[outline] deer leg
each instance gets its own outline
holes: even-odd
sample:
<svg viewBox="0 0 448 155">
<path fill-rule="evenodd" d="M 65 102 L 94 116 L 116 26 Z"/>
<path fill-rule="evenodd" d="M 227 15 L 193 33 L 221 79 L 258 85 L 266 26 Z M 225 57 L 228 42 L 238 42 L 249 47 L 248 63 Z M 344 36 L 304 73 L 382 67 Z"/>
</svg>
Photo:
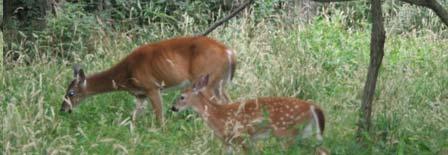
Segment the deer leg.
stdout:
<svg viewBox="0 0 448 155">
<path fill-rule="evenodd" d="M 244 154 L 256 154 L 256 149 L 255 145 L 256 141 L 248 140 L 250 141 L 245 141 L 241 143 L 241 147 Z"/>
<path fill-rule="evenodd" d="M 223 88 L 219 88 L 222 90 L 220 90 L 221 94 L 221 97 L 225 103 L 227 103 L 231 102 L 230 98 L 229 98 L 227 93 Z"/>
<path fill-rule="evenodd" d="M 229 143 L 224 143 L 224 147 L 225 151 L 226 154 L 229 155 L 233 154 L 234 151 L 232 145 Z"/>
<path fill-rule="evenodd" d="M 296 143 L 296 137 L 294 136 L 290 136 L 292 137 L 287 137 L 285 142 L 282 143 L 282 147 L 285 149 L 291 148 L 289 147 L 293 145 Z"/>
<path fill-rule="evenodd" d="M 279 137 L 283 139 L 284 140 L 286 140 L 281 143 L 283 149 L 287 149 L 293 144 L 296 142 L 296 137 L 298 133 L 298 132 L 293 129 L 276 129 L 278 130 L 274 130 L 273 134 L 277 137 Z"/>
<path fill-rule="evenodd" d="M 223 104 L 221 103 L 226 103 L 229 101 L 224 97 L 222 96 L 221 91 L 218 87 L 214 87 L 216 88 L 213 88 L 213 94 L 216 98 L 218 100 L 215 100 L 219 102 L 217 103 Z"/>
<path fill-rule="evenodd" d="M 157 121 L 162 125 L 164 124 L 163 112 L 162 107 L 162 99 L 159 90 L 153 90 L 148 92 L 148 95 L 150 99 L 153 110 L 156 116 Z"/>
<path fill-rule="evenodd" d="M 146 96 L 140 95 L 141 96 L 136 96 L 136 107 L 134 111 L 133 112 L 132 117 L 132 121 L 135 122 L 138 116 L 145 108 L 146 102 L 145 104 Z"/>
<path fill-rule="evenodd" d="M 306 126 L 302 132 L 302 138 L 305 139 L 306 139 L 312 136 L 313 134 L 313 122 L 309 122 Z"/>
</svg>

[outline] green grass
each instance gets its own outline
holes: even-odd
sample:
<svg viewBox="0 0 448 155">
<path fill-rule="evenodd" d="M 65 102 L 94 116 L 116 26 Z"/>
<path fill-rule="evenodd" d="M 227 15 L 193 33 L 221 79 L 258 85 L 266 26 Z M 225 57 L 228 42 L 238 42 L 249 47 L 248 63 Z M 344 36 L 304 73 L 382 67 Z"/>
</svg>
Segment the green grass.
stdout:
<svg viewBox="0 0 448 155">
<path fill-rule="evenodd" d="M 315 102 L 326 111 L 327 123 L 324 146 L 334 154 L 433 154 L 448 149 L 448 48 L 447 39 L 431 35 L 400 35 L 388 36 L 386 43 L 386 52 L 379 79 L 374 104 L 373 132 L 366 150 L 354 142 L 360 98 L 366 75 L 369 58 L 369 46 L 370 30 L 366 29 L 355 30 L 344 27 L 340 20 L 321 20 L 305 27 L 300 26 L 290 29 L 279 29 L 276 25 L 266 21 L 256 25 L 253 37 L 248 37 L 250 24 L 245 19 L 231 21 L 226 28 L 220 28 L 210 36 L 225 43 L 237 52 L 239 62 L 235 78 L 228 90 L 234 101 L 261 96 L 292 96 Z M 134 97 L 123 92 L 106 94 L 88 98 L 70 114 L 59 114 L 59 109 L 65 89 L 72 76 L 71 63 L 44 61 L 27 66 L 18 65 L 12 69 L 4 71 L 0 77 L 2 130 L 2 154 L 50 154 L 54 153 L 91 154 L 216 154 L 221 152 L 221 144 L 210 130 L 194 112 L 173 113 L 167 109 L 178 94 L 178 91 L 166 92 L 163 97 L 167 124 L 163 127 L 157 126 L 149 107 L 146 113 L 139 118 L 136 129 L 131 133 L 129 117 L 134 107 Z M 95 47 L 104 51 L 99 59 L 93 55 L 86 56 L 87 61 L 82 62 L 88 74 L 108 68 L 130 52 L 137 45 L 122 38 L 113 44 L 99 44 Z M 266 154 L 292 154 L 298 152 L 302 154 L 311 154 L 314 150 L 312 142 L 304 141 L 288 150 L 282 149 L 280 140 L 273 138 L 257 144 L 257 150 Z M 162 35 L 153 38 L 170 38 Z"/>
</svg>

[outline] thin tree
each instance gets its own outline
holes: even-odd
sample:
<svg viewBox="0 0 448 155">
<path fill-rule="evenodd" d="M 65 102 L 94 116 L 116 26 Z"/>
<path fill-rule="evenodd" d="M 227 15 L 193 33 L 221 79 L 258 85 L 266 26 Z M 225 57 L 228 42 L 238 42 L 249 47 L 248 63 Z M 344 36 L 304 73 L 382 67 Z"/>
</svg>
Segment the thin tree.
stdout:
<svg viewBox="0 0 448 155">
<path fill-rule="evenodd" d="M 371 128 L 371 118 L 373 97 L 375 92 L 377 78 L 384 54 L 384 44 L 386 36 L 385 33 L 381 5 L 381 0 L 371 0 L 372 29 L 371 33 L 370 56 L 370 64 L 368 69 L 367 78 L 364 88 L 361 105 L 360 113 L 360 117 L 358 123 L 357 138 L 359 142 L 366 140 L 362 133 L 369 133 Z M 446 9 L 439 3 L 435 0 L 400 0 L 406 3 L 426 7 L 434 11 L 444 24 L 448 27 L 448 13 Z M 313 0 L 319 2 L 344 2 L 353 1 L 355 0 Z"/>
<path fill-rule="evenodd" d="M 360 112 L 360 117 L 358 127 L 358 138 L 362 138 L 361 134 L 365 131 L 369 131 L 371 124 L 371 119 L 372 103 L 375 90 L 376 86 L 377 78 L 384 54 L 384 45 L 386 36 L 384 28 L 382 12 L 381 4 L 381 0 L 371 0 L 371 5 L 372 27 L 371 33 L 370 52 L 370 64 L 368 69 L 367 78 L 364 88 L 361 107 Z"/>
<path fill-rule="evenodd" d="M 381 66 L 384 53 L 384 47 L 386 36 L 384 25 L 384 20 L 382 14 L 381 0 L 371 0 L 372 29 L 371 32 L 370 55 L 370 63 L 368 69 L 367 78 L 364 87 L 362 98 L 361 107 L 359 112 L 360 116 L 358 123 L 357 140 L 361 142 L 365 141 L 365 137 L 361 135 L 364 133 L 369 133 L 371 129 L 372 101 L 373 102 L 379 70 Z M 439 3 L 435 0 L 400 0 L 403 2 L 411 4 L 428 8 L 435 12 L 437 15 L 446 26 L 448 26 L 448 11 Z M 249 0 L 234 12 L 220 20 L 208 29 L 208 30 L 201 34 L 205 36 L 222 24 L 236 15 L 240 11 L 252 3 L 253 0 Z M 313 1 L 325 3 L 330 2 L 350 2 L 356 0 L 313 0 Z"/>
</svg>

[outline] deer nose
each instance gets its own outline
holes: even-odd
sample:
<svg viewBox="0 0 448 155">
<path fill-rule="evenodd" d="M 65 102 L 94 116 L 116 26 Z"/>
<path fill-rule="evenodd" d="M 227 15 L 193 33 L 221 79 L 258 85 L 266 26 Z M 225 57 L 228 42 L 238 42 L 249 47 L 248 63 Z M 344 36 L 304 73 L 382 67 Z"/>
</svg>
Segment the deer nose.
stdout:
<svg viewBox="0 0 448 155">
<path fill-rule="evenodd" d="M 178 112 L 178 109 L 174 106 L 172 106 L 171 109 L 172 111 L 177 112 Z"/>
<path fill-rule="evenodd" d="M 70 113 L 72 112 L 72 109 L 63 105 L 64 106 L 61 106 L 60 112 L 63 113 L 67 112 Z"/>
</svg>

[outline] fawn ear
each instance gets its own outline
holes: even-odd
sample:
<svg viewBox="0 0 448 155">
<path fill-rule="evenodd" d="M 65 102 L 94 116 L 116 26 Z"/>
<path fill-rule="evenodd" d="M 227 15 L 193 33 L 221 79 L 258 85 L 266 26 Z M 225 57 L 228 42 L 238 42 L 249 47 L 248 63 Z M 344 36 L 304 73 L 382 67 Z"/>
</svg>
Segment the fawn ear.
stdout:
<svg viewBox="0 0 448 155">
<path fill-rule="evenodd" d="M 194 84 L 193 85 L 193 91 L 196 92 L 200 91 L 206 87 L 208 83 L 209 79 L 209 74 L 208 74 L 204 76 L 203 76 Z"/>
</svg>

